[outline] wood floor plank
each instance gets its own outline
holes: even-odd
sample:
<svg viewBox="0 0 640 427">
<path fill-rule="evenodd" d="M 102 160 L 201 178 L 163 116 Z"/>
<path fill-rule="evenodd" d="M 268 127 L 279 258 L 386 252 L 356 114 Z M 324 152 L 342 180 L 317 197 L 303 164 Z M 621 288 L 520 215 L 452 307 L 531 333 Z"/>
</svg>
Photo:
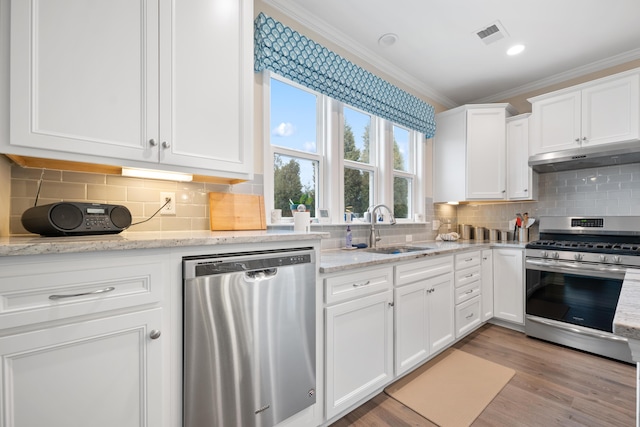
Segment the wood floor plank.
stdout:
<svg viewBox="0 0 640 427">
<path fill-rule="evenodd" d="M 527 337 L 522 333 L 494 325 L 485 325 L 454 345 L 457 349 L 516 370 L 516 374 L 474 422 L 472 427 L 591 426 L 624 427 L 635 425 L 635 366 Z M 335 427 L 404 426 L 435 426 L 427 420 L 393 399 L 382 393 L 334 423 Z"/>
</svg>

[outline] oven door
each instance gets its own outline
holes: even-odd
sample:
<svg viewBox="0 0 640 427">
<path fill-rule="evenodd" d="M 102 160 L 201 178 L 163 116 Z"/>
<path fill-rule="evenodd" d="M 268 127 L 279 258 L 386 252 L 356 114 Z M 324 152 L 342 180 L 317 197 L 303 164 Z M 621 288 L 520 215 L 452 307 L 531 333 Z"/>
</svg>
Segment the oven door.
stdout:
<svg viewBox="0 0 640 427">
<path fill-rule="evenodd" d="M 611 333 L 613 320 L 626 269 L 624 266 L 617 266 L 558 260 L 550 260 L 534 258 L 526 258 L 526 312 L 528 321 L 539 321 L 550 320 L 550 324 L 564 323 Z"/>
</svg>

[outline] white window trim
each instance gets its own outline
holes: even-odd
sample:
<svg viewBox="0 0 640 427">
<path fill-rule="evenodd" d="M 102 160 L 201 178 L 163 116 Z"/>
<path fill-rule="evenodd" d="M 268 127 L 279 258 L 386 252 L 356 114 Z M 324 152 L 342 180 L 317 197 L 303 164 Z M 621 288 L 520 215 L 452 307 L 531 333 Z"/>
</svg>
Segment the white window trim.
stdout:
<svg viewBox="0 0 640 427">
<path fill-rule="evenodd" d="M 372 164 L 367 164 L 344 160 L 344 104 L 269 71 L 263 71 L 263 99 L 264 201 L 268 222 L 273 208 L 274 181 L 273 158 L 275 153 L 312 160 L 319 161 L 315 208 L 329 210 L 332 224 L 344 224 L 344 192 L 343 183 L 345 166 L 373 172 L 374 179 L 373 204 L 384 204 L 393 209 L 393 176 L 410 177 L 413 181 L 411 194 L 409 217 L 397 219 L 402 223 L 413 223 L 417 214 L 424 216 L 425 184 L 426 167 L 425 162 L 425 147 L 426 141 L 423 134 L 365 112 L 372 117 L 370 133 Z M 316 140 L 317 154 L 271 146 L 270 111 L 270 83 L 271 77 L 316 95 L 318 100 L 316 120 L 317 135 Z M 398 171 L 393 169 L 393 125 L 410 131 L 410 146 L 413 172 Z M 355 107 L 347 104 L 347 108 L 362 111 Z"/>
</svg>

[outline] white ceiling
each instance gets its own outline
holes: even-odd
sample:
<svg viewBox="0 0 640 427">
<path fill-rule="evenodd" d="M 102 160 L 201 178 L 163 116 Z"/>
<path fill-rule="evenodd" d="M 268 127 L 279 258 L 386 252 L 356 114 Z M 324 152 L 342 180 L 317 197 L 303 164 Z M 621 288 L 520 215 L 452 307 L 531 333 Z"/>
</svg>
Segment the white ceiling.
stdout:
<svg viewBox="0 0 640 427">
<path fill-rule="evenodd" d="M 498 101 L 566 80 L 640 58 L 640 0 L 539 0 L 526 2 L 521 0 L 263 0 L 268 4 L 331 41 L 357 55 L 415 90 L 448 107 L 470 103 Z M 475 33 L 497 22 L 502 24 L 508 35 L 488 46 Z M 399 39 L 392 47 L 378 46 L 378 40 L 384 33 L 395 33 Z M 507 48 L 518 42 L 527 46 L 522 54 L 512 57 L 506 55 Z"/>
</svg>

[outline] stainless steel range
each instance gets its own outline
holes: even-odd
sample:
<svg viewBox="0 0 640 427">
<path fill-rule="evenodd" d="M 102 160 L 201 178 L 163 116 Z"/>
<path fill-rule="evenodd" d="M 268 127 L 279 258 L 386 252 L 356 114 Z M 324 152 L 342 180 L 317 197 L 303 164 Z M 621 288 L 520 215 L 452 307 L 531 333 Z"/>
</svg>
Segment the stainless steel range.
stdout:
<svg viewBox="0 0 640 427">
<path fill-rule="evenodd" d="M 640 217 L 634 216 L 614 217 L 540 217 L 540 240 L 529 243 L 526 247 L 526 304 L 525 331 L 527 335 L 608 357 L 632 363 L 631 354 L 625 338 L 612 335 L 612 324 L 625 273 L 630 268 L 640 268 Z"/>
</svg>

